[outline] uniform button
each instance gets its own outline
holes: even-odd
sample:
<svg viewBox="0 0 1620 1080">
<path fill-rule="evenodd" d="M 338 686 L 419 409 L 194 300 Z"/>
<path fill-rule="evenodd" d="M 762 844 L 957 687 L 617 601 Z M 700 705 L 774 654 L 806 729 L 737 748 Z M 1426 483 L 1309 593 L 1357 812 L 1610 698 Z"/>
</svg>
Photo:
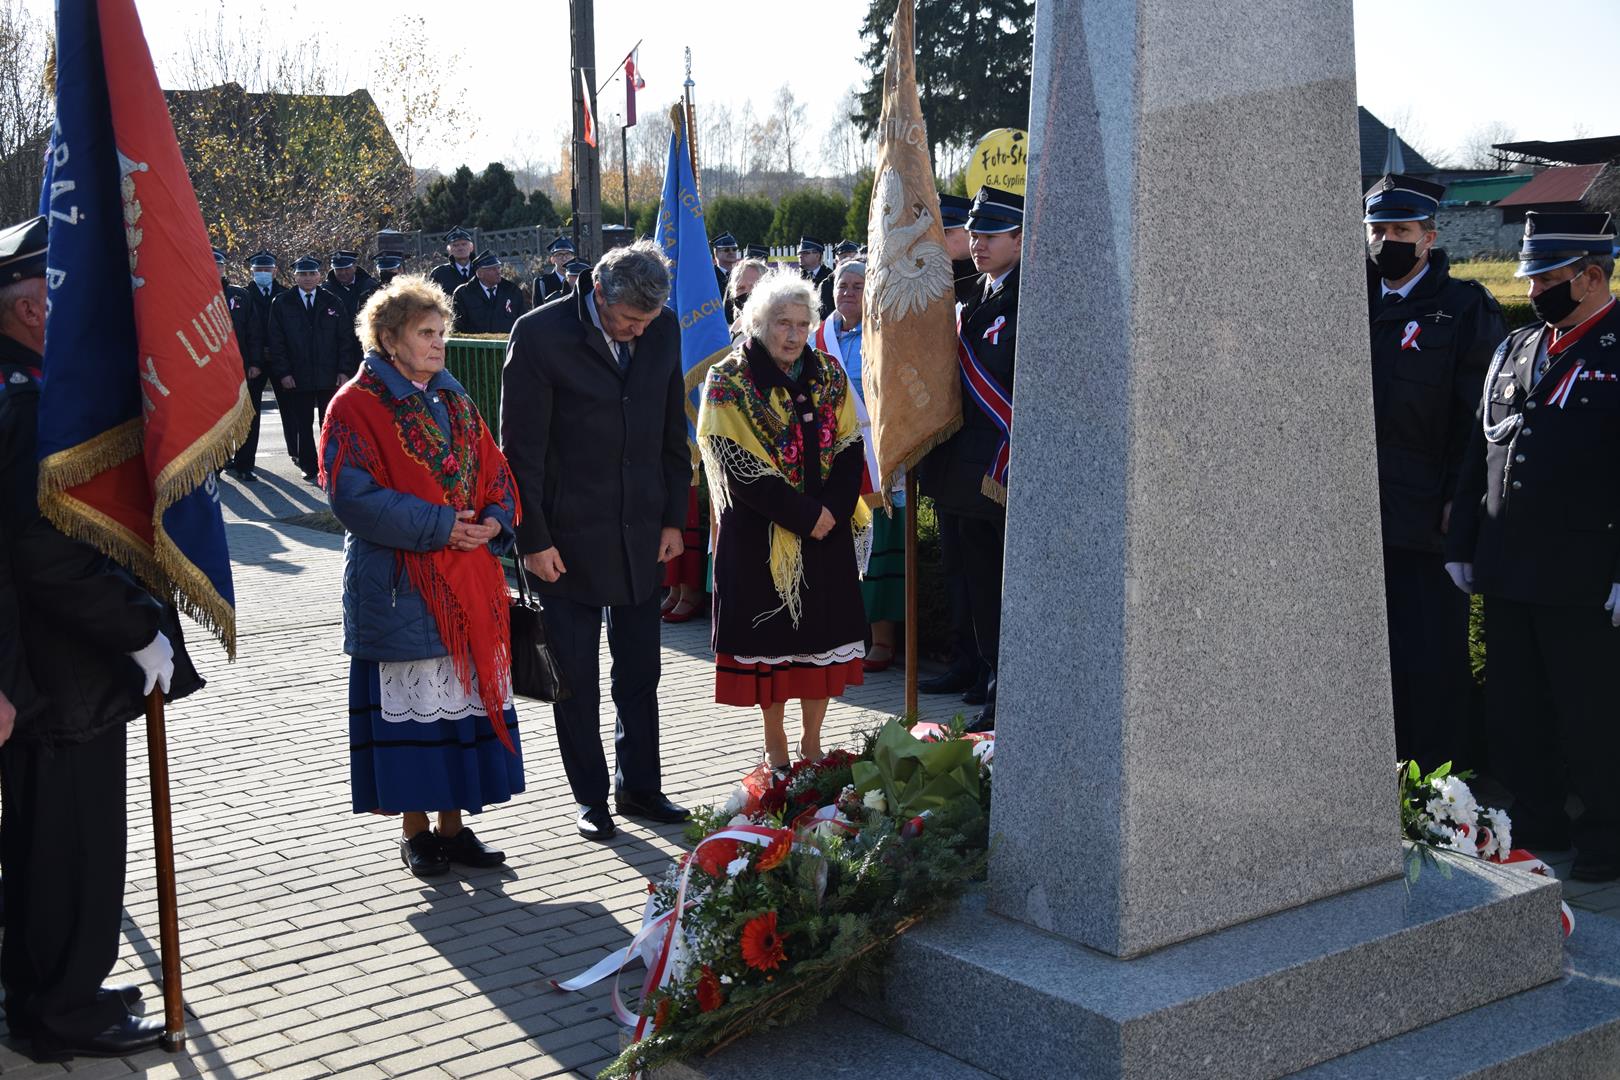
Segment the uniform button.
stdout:
<svg viewBox="0 0 1620 1080">
<path fill-rule="evenodd" d="M 1514 457 L 1515 462 L 1522 463 L 1526 460 L 1526 455 L 1522 454 L 1518 454 Z"/>
<path fill-rule="evenodd" d="M 1522 434 L 1526 436 L 1533 434 L 1533 430 L 1527 427 L 1522 430 Z"/>
<path fill-rule="evenodd" d="M 621 398 L 622 404 L 629 404 L 631 399 L 627 396 Z"/>
<path fill-rule="evenodd" d="M 1583 396 L 1580 400 L 1580 404 L 1587 404 L 1589 401 L 1588 397 Z"/>
<path fill-rule="evenodd" d="M 1520 481 L 1515 480 L 1511 484 L 1511 488 L 1515 490 L 1520 489 L 1522 485 Z"/>
<path fill-rule="evenodd" d="M 1526 402 L 1525 408 L 1533 410 L 1537 407 L 1537 402 L 1533 401 Z"/>
</svg>

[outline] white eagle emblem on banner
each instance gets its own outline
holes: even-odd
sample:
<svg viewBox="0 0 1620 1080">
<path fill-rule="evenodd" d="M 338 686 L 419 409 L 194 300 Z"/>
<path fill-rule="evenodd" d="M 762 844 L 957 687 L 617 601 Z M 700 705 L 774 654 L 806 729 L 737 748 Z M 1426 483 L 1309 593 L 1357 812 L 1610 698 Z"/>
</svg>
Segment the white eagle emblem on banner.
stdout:
<svg viewBox="0 0 1620 1080">
<path fill-rule="evenodd" d="M 913 312 L 921 312 L 937 299 L 953 294 L 951 263 L 942 245 L 927 238 L 934 219 L 926 206 L 907 198 L 903 180 L 893 168 L 885 167 L 875 186 L 874 201 L 880 208 L 882 226 L 870 246 L 865 302 L 875 327 L 885 319 L 902 319 Z"/>
</svg>

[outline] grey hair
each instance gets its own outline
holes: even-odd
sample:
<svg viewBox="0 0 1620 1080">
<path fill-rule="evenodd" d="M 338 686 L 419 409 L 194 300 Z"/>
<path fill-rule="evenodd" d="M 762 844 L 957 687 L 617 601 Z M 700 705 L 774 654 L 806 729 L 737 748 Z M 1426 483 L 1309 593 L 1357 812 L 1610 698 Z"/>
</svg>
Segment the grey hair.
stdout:
<svg viewBox="0 0 1620 1080">
<path fill-rule="evenodd" d="M 14 316 L 14 307 L 19 300 L 27 298 L 43 303 L 44 297 L 35 295 L 36 290 L 42 290 L 45 283 L 43 275 L 24 279 L 0 285 L 0 326 L 9 326 Z"/>
<path fill-rule="evenodd" d="M 593 282 L 601 287 L 603 301 L 609 304 L 624 304 L 638 312 L 655 312 L 666 304 L 671 292 L 671 278 L 670 265 L 660 246 L 651 241 L 639 241 L 626 246 L 614 249 L 603 255 L 592 270 Z"/>
<path fill-rule="evenodd" d="M 782 308 L 790 306 L 805 307 L 812 323 L 818 321 L 820 309 L 819 297 L 815 288 L 794 269 L 785 267 L 774 270 L 762 277 L 752 290 L 741 315 L 742 328 L 748 337 L 761 338 L 766 328 Z"/>
<path fill-rule="evenodd" d="M 745 258 L 735 263 L 729 272 L 726 289 L 726 299 L 736 301 L 735 286 L 743 270 L 748 269 L 757 270 L 762 277 L 770 272 L 770 266 L 765 260 L 756 258 Z"/>
<path fill-rule="evenodd" d="M 1615 265 L 1613 256 L 1587 255 L 1577 260 L 1573 265 L 1578 276 L 1587 266 L 1596 266 L 1607 280 L 1612 278 Z"/>
<path fill-rule="evenodd" d="M 855 258 L 853 258 L 837 266 L 834 272 L 834 286 L 844 276 L 851 273 L 859 275 L 864 278 L 867 273 L 866 263 Z"/>
</svg>

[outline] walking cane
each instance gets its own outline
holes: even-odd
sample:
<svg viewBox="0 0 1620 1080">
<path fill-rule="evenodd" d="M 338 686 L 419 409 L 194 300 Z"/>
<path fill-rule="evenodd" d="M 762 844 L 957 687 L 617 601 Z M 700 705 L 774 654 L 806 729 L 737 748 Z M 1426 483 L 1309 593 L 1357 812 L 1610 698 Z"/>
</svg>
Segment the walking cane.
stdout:
<svg viewBox="0 0 1620 1080">
<path fill-rule="evenodd" d="M 161 1043 L 168 1052 L 177 1053 L 183 1050 L 186 1038 L 183 1013 L 178 919 L 163 698 L 161 689 L 153 688 L 146 701 L 148 750 L 160 928 L 160 951 L 166 1028 Z"/>
</svg>

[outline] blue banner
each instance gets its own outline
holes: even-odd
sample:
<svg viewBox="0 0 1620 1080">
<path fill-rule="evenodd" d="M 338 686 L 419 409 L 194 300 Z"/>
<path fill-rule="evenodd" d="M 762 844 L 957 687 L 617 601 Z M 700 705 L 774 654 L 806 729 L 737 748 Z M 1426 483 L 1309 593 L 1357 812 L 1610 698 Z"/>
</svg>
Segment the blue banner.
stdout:
<svg viewBox="0 0 1620 1080">
<path fill-rule="evenodd" d="M 699 397 L 710 365 L 727 353 L 732 345 L 723 302 L 712 261 L 702 204 L 697 191 L 683 122 L 678 122 L 672 132 L 658 222 L 659 241 L 672 266 L 673 285 L 669 305 L 679 318 L 681 328 L 682 364 L 685 375 L 689 437 L 696 463 L 695 438 Z"/>
</svg>

